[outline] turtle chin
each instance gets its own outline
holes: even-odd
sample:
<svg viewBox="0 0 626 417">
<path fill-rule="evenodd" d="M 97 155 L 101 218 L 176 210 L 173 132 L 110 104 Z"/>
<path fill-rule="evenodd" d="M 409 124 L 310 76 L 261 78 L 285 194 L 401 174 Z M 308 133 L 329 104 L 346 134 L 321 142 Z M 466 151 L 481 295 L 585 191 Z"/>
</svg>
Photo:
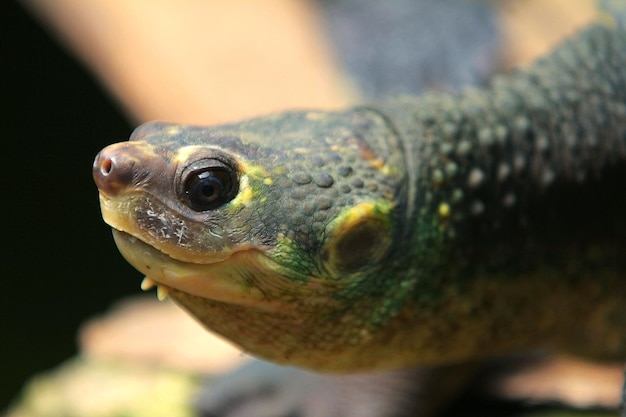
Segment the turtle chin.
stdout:
<svg viewBox="0 0 626 417">
<path fill-rule="evenodd" d="M 270 307 L 258 285 L 257 278 L 262 277 L 276 278 L 275 264 L 260 250 L 250 248 L 232 253 L 227 259 L 212 263 L 198 263 L 183 261 L 174 258 L 134 236 L 121 230 L 113 229 L 113 237 L 118 248 L 123 257 L 135 268 L 146 276 L 142 284 L 142 289 L 146 290 L 156 285 L 158 289 L 159 300 L 165 297 L 170 288 L 198 297 L 233 304 L 261 307 Z"/>
</svg>

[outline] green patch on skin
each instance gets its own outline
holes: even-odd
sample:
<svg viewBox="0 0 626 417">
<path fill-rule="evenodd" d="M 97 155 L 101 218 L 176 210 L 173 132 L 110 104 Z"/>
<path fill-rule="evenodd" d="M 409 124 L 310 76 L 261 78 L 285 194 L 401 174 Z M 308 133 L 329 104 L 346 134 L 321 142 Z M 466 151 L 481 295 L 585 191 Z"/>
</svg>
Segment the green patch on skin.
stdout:
<svg viewBox="0 0 626 417">
<path fill-rule="evenodd" d="M 315 269 L 313 262 L 303 256 L 304 252 L 298 246 L 296 242 L 290 239 L 283 234 L 279 234 L 276 246 L 271 252 L 273 258 L 276 262 L 284 267 L 287 272 L 283 277 L 291 281 L 305 283 L 310 279 Z"/>
<path fill-rule="evenodd" d="M 367 279 L 372 268 L 377 265 L 388 255 L 393 243 L 393 229 L 391 219 L 393 203 L 385 200 L 379 200 L 375 202 L 364 202 L 344 209 L 327 225 L 323 234 L 323 243 L 319 255 L 314 256 L 302 248 L 300 243 L 294 239 L 292 231 L 279 232 L 275 246 L 268 255 L 285 269 L 283 278 L 298 283 L 305 283 L 313 279 L 325 281 L 332 285 L 343 288 L 349 293 L 351 288 L 362 279 Z"/>
</svg>

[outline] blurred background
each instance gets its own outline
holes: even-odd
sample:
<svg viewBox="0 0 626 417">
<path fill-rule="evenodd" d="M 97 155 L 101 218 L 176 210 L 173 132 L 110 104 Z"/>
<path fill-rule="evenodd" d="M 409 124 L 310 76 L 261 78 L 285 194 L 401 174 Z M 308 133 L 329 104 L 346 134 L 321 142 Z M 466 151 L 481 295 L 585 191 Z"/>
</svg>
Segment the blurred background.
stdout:
<svg viewBox="0 0 626 417">
<path fill-rule="evenodd" d="M 93 10 L 82 10 L 78 0 L 28 1 L 23 4 L 9 0 L 0 2 L 0 41 L 2 45 L 2 155 L 2 264 L 0 300 L 0 410 L 14 397 L 30 375 L 54 367 L 76 353 L 77 328 L 88 318 L 103 312 L 119 298 L 138 293 L 141 276 L 125 263 L 115 247 L 108 228 L 101 220 L 96 188 L 91 180 L 91 165 L 96 152 L 109 143 L 126 140 L 136 123 L 153 119 L 199 123 L 217 123 L 290 107 L 335 107 L 400 91 L 417 92 L 432 88 L 448 91 L 469 83 L 482 83 L 492 71 L 528 62 L 593 17 L 592 1 L 509 1 L 496 12 L 486 1 L 471 4 L 461 0 L 434 2 L 442 7 L 423 9 L 429 2 L 393 1 L 396 8 L 381 8 L 377 1 L 364 2 L 323 0 L 318 3 L 266 1 L 262 11 L 249 6 L 254 2 L 194 2 L 188 11 L 145 8 L 150 2 L 82 2 L 93 5 Z M 214 9 L 218 5 L 237 5 Z"/>
<path fill-rule="evenodd" d="M 2 56 L 2 90 L 1 135 L 4 151 L 0 152 L 2 192 L 2 263 L 0 301 L 0 410 L 15 395 L 28 376 L 52 367 L 74 354 L 77 327 L 86 317 L 102 311 L 114 300 L 126 294 L 137 292 L 140 277 L 121 259 L 110 237 L 109 228 L 101 221 L 96 188 L 91 179 L 91 164 L 96 153 L 106 144 L 126 139 L 132 129 L 128 121 L 89 73 L 72 58 L 14 1 L 3 1 L 0 5 Z"/>
</svg>

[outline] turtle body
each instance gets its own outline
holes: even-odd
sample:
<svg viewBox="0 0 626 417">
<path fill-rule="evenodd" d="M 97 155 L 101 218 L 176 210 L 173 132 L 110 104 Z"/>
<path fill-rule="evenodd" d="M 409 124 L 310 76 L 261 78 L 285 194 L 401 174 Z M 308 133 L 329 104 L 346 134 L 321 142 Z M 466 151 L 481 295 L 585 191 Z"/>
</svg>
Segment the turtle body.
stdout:
<svg viewBox="0 0 626 417">
<path fill-rule="evenodd" d="M 306 374 L 301 392 L 320 393 L 341 385 L 335 407 L 315 415 L 364 416 L 426 414 L 467 381 L 476 361 L 538 348 L 569 352 L 593 358 L 619 360 L 626 358 L 626 125 L 626 33 L 615 21 L 581 31 L 531 67 L 494 80 L 487 89 L 468 89 L 454 95 L 433 94 L 399 97 L 338 112 L 306 111 L 280 113 L 221 126 L 201 127 L 156 123 L 139 126 L 129 141 L 109 146 L 99 153 L 93 167 L 105 221 L 113 228 L 116 242 L 125 258 L 147 277 L 143 286 L 156 285 L 207 326 L 253 355 L 275 362 L 343 376 Z M 367 413 L 341 396 L 369 397 Z M 207 415 L 213 415 L 219 401 L 204 406 Z M 354 395 L 351 387 L 367 387 Z"/>
</svg>

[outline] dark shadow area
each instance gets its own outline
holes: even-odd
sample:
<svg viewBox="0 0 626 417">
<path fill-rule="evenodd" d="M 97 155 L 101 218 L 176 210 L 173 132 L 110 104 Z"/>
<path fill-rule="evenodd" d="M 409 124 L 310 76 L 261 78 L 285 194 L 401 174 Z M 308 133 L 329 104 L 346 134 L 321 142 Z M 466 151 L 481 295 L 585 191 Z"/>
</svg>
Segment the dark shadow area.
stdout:
<svg viewBox="0 0 626 417">
<path fill-rule="evenodd" d="M 77 327 L 87 318 L 102 311 L 122 295 L 138 292 L 140 277 L 118 254 L 106 225 L 101 221 L 96 188 L 91 179 L 91 166 L 94 156 L 105 144 L 127 139 L 131 129 L 127 121 L 92 77 L 72 58 L 14 1 L 6 1 L 0 6 L 2 59 L 0 63 L 2 78 L 1 136 L 3 149 L 1 153 L 2 209 L 2 264 L 0 300 L 0 327 L 2 334 L 0 376 L 0 409 L 4 408 L 29 376 L 54 366 L 75 353 Z"/>
</svg>

